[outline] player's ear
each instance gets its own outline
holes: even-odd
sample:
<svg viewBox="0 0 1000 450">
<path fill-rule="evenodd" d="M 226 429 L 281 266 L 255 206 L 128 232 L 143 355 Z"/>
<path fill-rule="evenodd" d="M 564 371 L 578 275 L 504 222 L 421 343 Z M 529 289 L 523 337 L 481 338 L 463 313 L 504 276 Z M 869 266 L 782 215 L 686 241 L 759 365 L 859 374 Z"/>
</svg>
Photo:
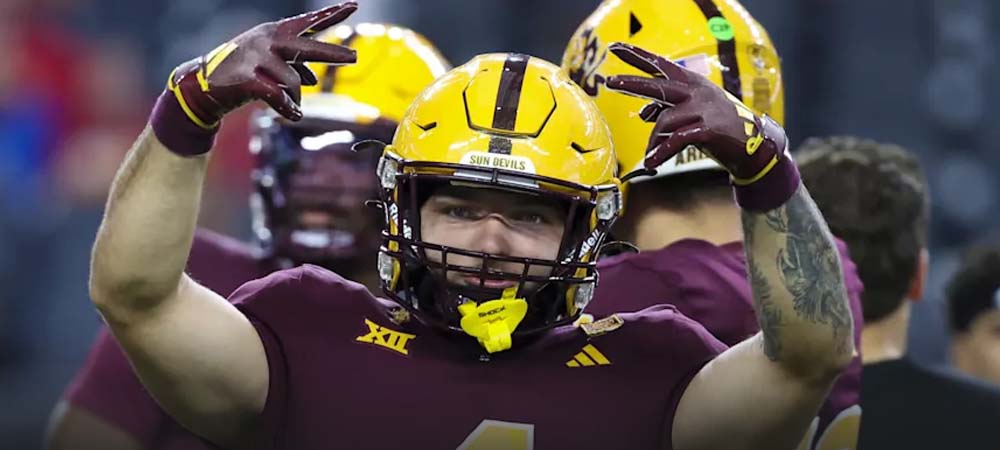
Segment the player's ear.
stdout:
<svg viewBox="0 0 1000 450">
<path fill-rule="evenodd" d="M 908 290 L 907 297 L 911 302 L 917 302 L 921 300 L 924 293 L 925 284 L 928 272 L 929 262 L 929 254 L 926 248 L 922 248 L 920 252 L 917 264 Z"/>
</svg>

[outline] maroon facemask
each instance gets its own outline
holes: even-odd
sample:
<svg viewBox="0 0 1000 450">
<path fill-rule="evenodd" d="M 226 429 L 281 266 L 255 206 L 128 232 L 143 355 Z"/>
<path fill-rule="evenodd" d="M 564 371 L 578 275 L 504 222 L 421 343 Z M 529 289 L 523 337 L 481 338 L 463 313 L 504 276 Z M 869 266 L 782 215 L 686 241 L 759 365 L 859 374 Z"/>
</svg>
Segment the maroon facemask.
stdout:
<svg viewBox="0 0 1000 450">
<path fill-rule="evenodd" d="M 351 151 L 351 146 L 362 140 L 391 138 L 396 124 L 381 120 L 369 125 L 308 118 L 294 124 L 264 113 L 254 117 L 252 151 L 256 151 L 257 159 L 252 178 L 255 189 L 251 202 L 255 239 L 266 255 L 286 260 L 294 264 L 309 263 L 323 266 L 346 275 L 360 267 L 370 267 L 375 262 L 368 259 L 378 248 L 379 212 L 365 206 L 366 201 L 377 198 L 377 181 L 375 171 L 378 154 Z"/>
</svg>

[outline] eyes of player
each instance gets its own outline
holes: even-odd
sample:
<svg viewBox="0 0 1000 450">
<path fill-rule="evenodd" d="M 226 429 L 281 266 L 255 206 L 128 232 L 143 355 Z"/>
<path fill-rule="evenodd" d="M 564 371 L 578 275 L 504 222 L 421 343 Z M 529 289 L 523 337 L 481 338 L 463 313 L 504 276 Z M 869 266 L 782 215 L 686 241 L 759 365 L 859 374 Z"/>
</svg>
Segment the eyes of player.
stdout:
<svg viewBox="0 0 1000 450">
<path fill-rule="evenodd" d="M 554 211 L 549 211 L 543 208 L 525 208 L 513 211 L 509 214 L 509 218 L 513 221 L 528 225 L 549 225 L 557 223 L 559 219 Z"/>
<path fill-rule="evenodd" d="M 540 214 L 528 212 L 520 212 L 512 217 L 513 220 L 527 224 L 536 225 L 542 224 L 546 223 L 546 219 Z"/>
<path fill-rule="evenodd" d="M 517 207 L 507 211 L 500 211 L 503 217 L 514 224 L 527 226 L 550 225 L 558 223 L 559 219 L 556 212 L 547 210 L 541 207 Z M 462 221 L 474 221 L 483 219 L 491 213 L 487 208 L 480 207 L 471 202 L 466 202 L 458 200 L 443 201 L 438 210 L 442 214 L 453 220 Z"/>
<path fill-rule="evenodd" d="M 443 205 L 440 211 L 442 213 L 450 218 L 460 220 L 479 220 L 487 214 L 481 209 L 463 205 Z"/>
</svg>

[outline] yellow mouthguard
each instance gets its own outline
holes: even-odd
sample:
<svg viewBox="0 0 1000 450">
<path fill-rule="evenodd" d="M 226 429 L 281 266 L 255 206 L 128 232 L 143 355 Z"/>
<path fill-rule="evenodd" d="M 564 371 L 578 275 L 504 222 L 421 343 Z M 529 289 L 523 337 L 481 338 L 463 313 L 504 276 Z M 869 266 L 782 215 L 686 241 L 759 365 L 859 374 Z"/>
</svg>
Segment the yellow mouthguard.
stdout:
<svg viewBox="0 0 1000 450">
<path fill-rule="evenodd" d="M 504 290 L 501 298 L 484 302 L 480 304 L 470 301 L 460 305 L 458 309 L 462 317 L 460 324 L 461 328 L 469 335 L 476 338 L 479 342 L 489 353 L 493 353 L 509 349 L 511 345 L 511 334 L 525 316 L 527 311 L 527 302 L 522 298 L 515 298 L 517 291 L 517 285 Z"/>
</svg>

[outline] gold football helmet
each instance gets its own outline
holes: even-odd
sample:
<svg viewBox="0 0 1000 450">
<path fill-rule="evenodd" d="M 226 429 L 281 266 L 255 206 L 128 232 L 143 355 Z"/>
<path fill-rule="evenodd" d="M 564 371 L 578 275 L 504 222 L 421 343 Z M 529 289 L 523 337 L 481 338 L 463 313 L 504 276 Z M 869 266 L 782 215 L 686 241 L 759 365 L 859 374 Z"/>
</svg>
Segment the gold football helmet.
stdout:
<svg viewBox="0 0 1000 450">
<path fill-rule="evenodd" d="M 590 300 L 596 280 L 596 253 L 622 206 L 610 133 L 594 102 L 556 66 L 543 60 L 519 54 L 491 54 L 479 56 L 443 76 L 424 91 L 404 115 L 391 145 L 386 146 L 378 168 L 386 223 L 378 266 L 386 294 L 428 323 L 475 336 L 490 353 L 510 347 L 511 337 L 528 334 L 573 321 Z M 421 240 L 419 207 L 429 194 L 429 187 L 445 184 L 502 190 L 555 199 L 567 204 L 568 215 L 558 258 L 553 260 L 514 257 L 435 245 Z M 499 322 L 467 324 L 474 298 L 484 298 L 481 292 L 472 296 L 466 287 L 448 286 L 441 272 L 456 271 L 486 278 L 517 281 L 517 287 L 487 294 L 519 311 L 520 317 L 509 320 L 501 314 Z M 525 270 L 514 274 L 491 268 L 490 262 L 503 261 L 524 264 Z M 474 268 L 448 263 L 448 255 L 471 256 L 482 263 Z M 530 275 L 528 268 L 538 266 L 551 269 L 546 276 Z M 441 261 L 431 261 L 427 256 L 427 250 L 442 254 Z M 524 286 L 530 282 L 542 286 L 529 293 Z"/>
<path fill-rule="evenodd" d="M 739 99 L 759 115 L 766 114 L 782 125 L 784 120 L 783 90 L 779 57 L 766 31 L 736 0 L 605 0 L 576 31 L 563 56 L 562 67 L 595 101 L 609 124 L 623 172 L 629 173 L 642 167 L 647 143 L 654 125 L 638 119 L 638 112 L 648 101 L 611 92 L 602 85 L 607 76 L 623 74 L 647 75 L 608 53 L 607 46 L 614 42 L 625 42 L 670 59 L 693 71 L 700 73 Z M 724 170 L 720 165 L 692 145 L 661 166 L 656 177 L 698 170 Z"/>
</svg>

